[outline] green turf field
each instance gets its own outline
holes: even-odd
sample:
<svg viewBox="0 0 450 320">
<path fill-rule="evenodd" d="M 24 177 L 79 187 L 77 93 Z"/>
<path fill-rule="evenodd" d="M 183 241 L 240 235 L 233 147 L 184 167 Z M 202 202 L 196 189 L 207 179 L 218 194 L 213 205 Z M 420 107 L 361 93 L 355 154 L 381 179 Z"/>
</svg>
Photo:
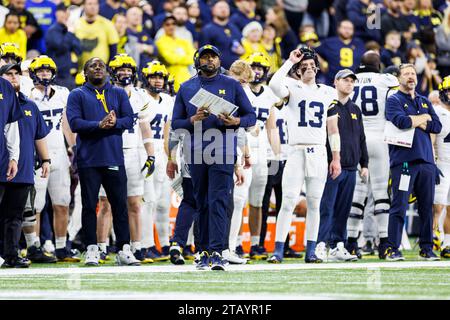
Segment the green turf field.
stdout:
<svg viewBox="0 0 450 320">
<path fill-rule="evenodd" d="M 99 267 L 86 267 L 81 264 L 58 263 L 51 265 L 34 265 L 29 269 L 0 269 L 0 299 L 102 299 L 106 298 L 131 299 L 297 299 L 450 299 L 450 261 L 432 262 L 420 262 L 415 251 L 403 251 L 407 261 L 394 263 L 379 261 L 376 256 L 366 256 L 360 261 L 351 263 L 306 265 L 302 260 L 285 260 L 284 264 L 274 265 L 262 261 L 255 262 L 251 265 L 239 266 L 230 266 L 226 272 L 196 271 L 190 260 L 185 266 L 174 266 L 167 262 L 161 262 L 139 267 L 115 267 L 113 261 Z"/>
</svg>

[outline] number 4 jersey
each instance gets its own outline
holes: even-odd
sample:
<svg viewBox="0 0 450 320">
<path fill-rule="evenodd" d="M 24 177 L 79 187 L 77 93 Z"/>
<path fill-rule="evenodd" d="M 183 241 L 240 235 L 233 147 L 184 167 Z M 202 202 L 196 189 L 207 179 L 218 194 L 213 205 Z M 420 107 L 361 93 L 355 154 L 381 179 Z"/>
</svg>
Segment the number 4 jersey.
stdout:
<svg viewBox="0 0 450 320">
<path fill-rule="evenodd" d="M 50 132 L 47 138 L 47 145 L 50 150 L 65 149 L 64 137 L 61 124 L 63 112 L 67 105 L 67 101 L 69 93 L 69 89 L 59 86 L 53 85 L 48 89 L 50 97 L 50 99 L 44 98 L 44 93 L 36 88 L 33 88 L 30 93 L 29 98 L 36 103 L 45 121 Z"/>
<path fill-rule="evenodd" d="M 293 81 L 289 80 L 286 85 L 290 93 L 289 100 L 285 108 L 287 108 L 285 115 L 287 119 L 288 143 L 291 145 L 301 144 L 306 145 L 325 145 L 327 136 L 326 127 L 326 119 L 337 114 L 336 106 L 333 104 L 331 107 L 333 100 L 337 99 L 337 93 L 335 89 L 321 84 L 307 85 L 299 81 Z"/>
<path fill-rule="evenodd" d="M 384 131 L 385 121 L 385 105 L 388 95 L 395 91 L 391 90 L 399 85 L 397 78 L 390 74 L 382 74 L 371 72 L 365 72 L 363 73 L 358 73 L 355 83 L 354 94 L 352 99 L 361 110 L 363 121 L 365 131 L 374 132 L 378 134 Z"/>
</svg>

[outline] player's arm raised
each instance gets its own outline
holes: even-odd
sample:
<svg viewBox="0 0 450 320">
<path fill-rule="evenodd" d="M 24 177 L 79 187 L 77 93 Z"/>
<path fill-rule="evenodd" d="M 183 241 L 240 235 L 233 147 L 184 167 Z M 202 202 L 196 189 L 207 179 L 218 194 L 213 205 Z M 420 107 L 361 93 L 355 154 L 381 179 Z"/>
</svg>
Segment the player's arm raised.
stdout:
<svg viewBox="0 0 450 320">
<path fill-rule="evenodd" d="M 289 58 L 273 76 L 269 84 L 269 86 L 277 96 L 281 99 L 289 99 L 290 93 L 288 89 L 285 84 L 285 79 L 289 71 L 295 63 L 299 63 L 303 56 L 299 49 L 291 51 Z"/>
</svg>

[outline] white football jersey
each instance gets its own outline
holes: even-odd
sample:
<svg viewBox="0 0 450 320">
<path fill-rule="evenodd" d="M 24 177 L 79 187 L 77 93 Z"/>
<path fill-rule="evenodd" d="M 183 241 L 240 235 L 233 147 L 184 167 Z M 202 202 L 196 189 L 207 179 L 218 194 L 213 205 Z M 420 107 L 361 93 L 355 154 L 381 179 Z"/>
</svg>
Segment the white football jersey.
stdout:
<svg viewBox="0 0 450 320">
<path fill-rule="evenodd" d="M 439 118 L 442 125 L 442 129 L 440 133 L 436 137 L 436 155 L 439 159 L 443 159 L 450 160 L 450 111 L 441 106 L 435 106 L 434 109 Z"/>
<path fill-rule="evenodd" d="M 153 102 L 151 106 L 146 109 L 145 119 L 150 122 L 150 124 L 153 134 L 153 141 L 155 147 L 162 148 L 164 144 L 164 127 L 173 111 L 174 103 L 174 99 L 169 95 L 164 93 L 160 93 L 160 97 L 159 101 L 155 100 L 151 96 L 147 94 Z"/>
<path fill-rule="evenodd" d="M 285 114 L 287 118 L 288 132 L 288 144 L 293 145 L 301 144 L 308 145 L 314 144 L 317 145 L 325 145 L 327 137 L 326 122 L 328 116 L 328 112 L 333 112 L 330 116 L 336 113 L 336 110 L 329 109 L 332 102 L 337 99 L 337 93 L 334 88 L 321 84 L 307 85 L 299 81 L 287 81 L 286 85 L 290 93 L 289 101 L 284 108 L 287 109 Z"/>
<path fill-rule="evenodd" d="M 133 110 L 133 128 L 124 131 L 123 136 L 123 148 L 136 148 L 142 143 L 141 136 L 138 119 L 143 119 L 146 115 L 146 111 L 152 107 L 154 100 L 147 94 L 145 90 L 140 88 L 132 87 L 128 95 L 131 106 Z"/>
<path fill-rule="evenodd" d="M 287 125 L 286 108 L 279 109 L 273 106 L 272 110 L 276 118 L 276 126 L 279 134 L 280 148 L 280 160 L 286 160 L 289 153 L 290 147 L 288 143 L 288 136 Z M 274 160 L 275 156 L 272 149 L 269 144 L 268 149 L 268 160 Z"/>
<path fill-rule="evenodd" d="M 262 88 L 262 93 L 256 94 L 250 90 L 251 94 L 249 94 L 247 89 L 245 89 L 248 98 L 255 111 L 257 119 L 256 124 L 259 128 L 259 133 L 256 137 L 252 134 L 249 135 L 249 147 L 254 148 L 266 148 L 268 142 L 267 133 L 265 129 L 265 125 L 270 112 L 271 107 L 280 101 L 280 98 L 277 97 L 269 87 L 264 85 Z"/>
<path fill-rule="evenodd" d="M 49 100 L 44 99 L 44 93 L 34 87 L 30 92 L 29 99 L 36 103 L 50 131 L 47 137 L 47 145 L 50 150 L 54 150 L 64 148 L 65 150 L 65 142 L 61 124 L 62 120 L 62 115 L 67 105 L 67 101 L 69 92 L 67 88 L 60 86 L 52 85 L 51 88 L 55 91 Z"/>
<path fill-rule="evenodd" d="M 398 79 L 394 76 L 390 74 L 383 74 L 371 72 L 365 72 L 356 74 L 357 78 L 355 85 L 354 93 L 352 99 L 361 110 L 364 127 L 365 131 L 376 132 L 376 133 L 383 132 L 386 120 L 385 117 L 385 105 L 388 95 L 394 91 L 392 89 L 399 86 Z"/>
<path fill-rule="evenodd" d="M 32 79 L 30 77 L 24 76 L 20 76 L 20 92 L 21 92 L 27 97 L 29 97 L 32 89 L 34 88 L 34 84 Z"/>
</svg>

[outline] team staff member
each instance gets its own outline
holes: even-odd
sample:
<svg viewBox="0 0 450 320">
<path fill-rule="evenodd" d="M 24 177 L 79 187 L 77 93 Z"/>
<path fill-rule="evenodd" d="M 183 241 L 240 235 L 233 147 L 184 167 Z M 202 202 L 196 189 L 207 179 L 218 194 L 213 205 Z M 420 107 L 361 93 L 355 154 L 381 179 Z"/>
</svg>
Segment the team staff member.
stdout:
<svg viewBox="0 0 450 320">
<path fill-rule="evenodd" d="M 19 170 L 15 176 L 11 168 L 11 163 L 17 160 L 11 160 L 9 166 L 7 161 L 1 161 L 0 190 L 0 197 L 1 201 L 0 210 L 0 224 L 4 230 L 3 239 L 5 263 L 5 267 L 28 267 L 29 261 L 18 256 L 19 242 L 22 227 L 23 213 L 29 192 L 31 187 L 34 183 L 34 160 L 35 146 L 42 163 L 42 178 L 48 177 L 50 165 L 50 161 L 45 138 L 49 132 L 44 120 L 38 108 L 35 103 L 25 97 L 20 91 L 20 76 L 21 70 L 19 64 L 7 64 L 0 68 L 0 76 L 10 82 L 14 88 L 16 94 L 7 90 L 6 86 L 0 80 L 2 97 L 11 101 L 13 97 L 17 95 L 21 111 L 16 109 L 15 102 L 13 102 L 9 119 L 17 119 L 23 111 L 24 116 L 18 119 L 19 134 L 20 140 L 20 155 L 18 165 Z M 6 147 L 3 145 L 1 150 L 2 154 L 6 153 Z"/>
<path fill-rule="evenodd" d="M 430 133 L 440 134 L 442 127 L 430 101 L 425 97 L 418 95 L 415 90 L 417 83 L 417 75 L 413 64 L 404 64 L 399 67 L 399 91 L 388 98 L 386 105 L 386 119 L 400 129 L 414 128 L 414 137 L 412 147 L 410 148 L 393 145 L 389 145 L 389 151 L 392 182 L 392 201 L 389 213 L 387 261 L 394 261 L 405 260 L 399 250 L 406 211 L 408 204 L 409 194 L 414 191 L 417 197 L 419 215 L 422 223 L 420 235 L 420 258 L 427 260 L 436 260 L 440 259 L 432 252 L 433 242 L 433 235 L 432 224 L 433 216 L 432 209 L 435 191 L 435 184 L 437 171 L 434 160 Z"/>
<path fill-rule="evenodd" d="M 127 205 L 127 178 L 125 173 L 122 134 L 124 130 L 133 128 L 133 110 L 130 104 L 127 94 L 124 89 L 111 85 L 107 80 L 106 63 L 99 58 L 90 58 L 83 67 L 87 82 L 81 87 L 75 89 L 69 94 L 66 113 L 71 130 L 77 134 L 77 164 L 81 189 L 82 203 L 82 232 L 87 250 L 85 264 L 97 266 L 99 262 L 99 249 L 97 244 L 96 229 L 97 222 L 96 215 L 96 208 L 100 186 L 103 185 L 112 208 L 114 229 L 117 239 L 117 247 L 121 250 L 116 257 L 117 264 L 132 265 L 138 265 L 139 263 L 132 253 L 129 245 L 130 239 Z"/>
<path fill-rule="evenodd" d="M 358 163 L 361 167 L 360 176 L 367 181 L 368 175 L 368 155 L 360 108 L 349 98 L 353 92 L 356 76 L 350 69 L 343 69 L 336 74 L 335 79 L 335 85 L 339 98 L 332 103 L 337 107 L 339 132 L 341 136 L 341 173 L 336 179 L 332 179 L 329 174 L 327 180 L 321 201 L 320 210 L 320 222 L 317 251 L 321 251 L 322 254 L 326 252 L 325 246 L 327 242 L 331 249 L 328 256 L 323 255 L 323 261 L 353 261 L 357 260 L 357 256 L 349 253 L 344 246 L 344 242 L 346 237 L 346 226 L 352 203 L 353 194 L 356 182 L 356 174 Z M 328 161 L 331 162 L 331 150 L 328 142 L 327 144 L 328 154 Z"/>
<path fill-rule="evenodd" d="M 246 128 L 256 124 L 256 115 L 243 89 L 237 81 L 220 73 L 220 51 L 212 45 L 205 45 L 194 54 L 194 63 L 199 75 L 183 83 L 176 97 L 172 121 L 172 129 L 185 129 L 191 133 L 189 150 L 192 156 L 195 152 L 194 161 L 201 154 L 201 162 L 190 161 L 189 166 L 194 190 L 194 194 L 199 212 L 200 233 L 202 248 L 201 260 L 198 268 L 207 268 L 210 261 L 208 251 L 212 253 L 211 258 L 212 270 L 224 270 L 224 264 L 220 253 L 226 249 L 224 241 L 227 235 L 229 219 L 227 213 L 227 207 L 231 201 L 233 183 L 233 175 L 236 156 L 236 132 L 228 129 Z M 239 107 L 235 115 L 219 115 L 219 117 L 212 115 L 204 108 L 197 108 L 189 102 L 196 93 L 201 88 L 221 97 Z M 196 131 L 195 136 L 207 134 L 209 129 L 219 130 L 222 134 L 221 148 L 216 148 L 205 140 L 194 141 L 194 131 Z M 215 150 L 215 159 L 203 159 L 203 153 L 206 148 Z M 227 142 L 232 140 L 232 149 L 227 146 Z"/>
</svg>

